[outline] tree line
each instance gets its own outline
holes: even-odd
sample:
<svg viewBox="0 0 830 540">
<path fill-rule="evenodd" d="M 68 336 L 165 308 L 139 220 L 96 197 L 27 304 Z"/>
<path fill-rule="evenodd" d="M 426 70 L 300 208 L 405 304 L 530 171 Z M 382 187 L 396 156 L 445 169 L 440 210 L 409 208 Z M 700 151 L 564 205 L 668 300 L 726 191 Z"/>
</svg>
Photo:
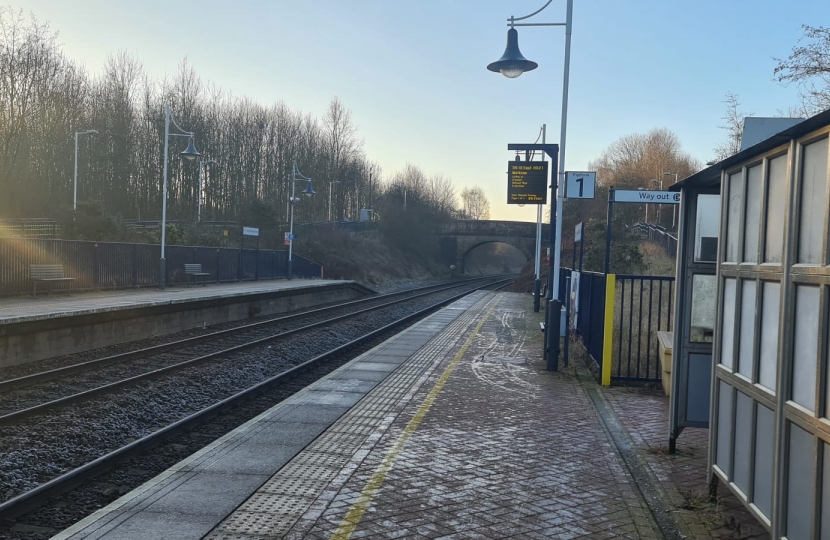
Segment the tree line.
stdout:
<svg viewBox="0 0 830 540">
<path fill-rule="evenodd" d="M 305 198 L 295 207 L 295 221 L 358 219 L 360 208 L 392 207 L 406 190 L 409 208 L 420 206 L 431 215 L 450 217 L 462 216 L 451 181 L 439 175 L 431 178 L 415 165 L 384 178 L 382 168 L 367 156 L 349 110 L 335 96 L 321 118 L 292 109 L 280 101 L 268 106 L 205 83 L 185 59 L 174 76 L 155 81 L 148 75 L 139 60 L 122 52 L 110 57 L 95 77 L 63 53 L 48 25 L 9 8 L 0 8 L 0 191 L 0 218 L 67 216 L 72 207 L 75 158 L 75 132 L 93 129 L 99 133 L 80 136 L 78 143 L 78 204 L 96 204 L 107 213 L 131 220 L 157 220 L 161 218 L 165 106 L 171 107 L 175 124 L 195 133 L 195 147 L 203 154 L 202 221 L 234 221 L 267 226 L 287 219 L 294 161 L 304 175 L 314 179 L 315 197 Z M 167 220 L 195 221 L 199 196 L 200 161 L 179 160 L 177 154 L 187 146 L 186 138 L 169 138 Z M 297 193 L 306 187 L 305 183 L 296 183 Z"/>
</svg>

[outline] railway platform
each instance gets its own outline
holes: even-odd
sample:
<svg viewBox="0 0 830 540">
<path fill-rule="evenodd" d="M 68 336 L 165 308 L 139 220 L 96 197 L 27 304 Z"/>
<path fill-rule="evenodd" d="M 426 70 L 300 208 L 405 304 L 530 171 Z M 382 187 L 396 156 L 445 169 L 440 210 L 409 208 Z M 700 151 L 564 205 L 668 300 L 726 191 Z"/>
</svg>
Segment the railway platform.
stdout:
<svg viewBox="0 0 830 540">
<path fill-rule="evenodd" d="M 479 291 L 451 304 L 362 355 L 53 538 L 57 539 L 209 539 L 214 540 L 396 538 L 728 538 L 695 520 L 696 514 L 672 505 L 665 492 L 671 489 L 671 471 L 663 470 L 653 485 L 631 464 L 629 452 L 637 452 L 639 437 L 621 446 L 619 429 L 648 430 L 665 423 L 659 412 L 644 412 L 640 419 L 630 417 L 633 401 L 642 405 L 641 392 L 604 394 L 583 370 L 545 371 L 537 318 L 526 295 Z M 701 468 L 697 456 L 682 454 L 682 466 Z M 677 512 L 693 515 L 681 524 L 674 516 Z"/>
<path fill-rule="evenodd" d="M 105 290 L 68 296 L 61 295 L 0 298 L 0 367 L 6 367 L 138 339 L 243 319 L 253 316 L 282 313 L 328 303 L 361 298 L 376 293 L 353 281 L 313 279 L 271 280 L 213 284 L 194 287 L 172 286 L 164 290 L 152 289 Z"/>
</svg>

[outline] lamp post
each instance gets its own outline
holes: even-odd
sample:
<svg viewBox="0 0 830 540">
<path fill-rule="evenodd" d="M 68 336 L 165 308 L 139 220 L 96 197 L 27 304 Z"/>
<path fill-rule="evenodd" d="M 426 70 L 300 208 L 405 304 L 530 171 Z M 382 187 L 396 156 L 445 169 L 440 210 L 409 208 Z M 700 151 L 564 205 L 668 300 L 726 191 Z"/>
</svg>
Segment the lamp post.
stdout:
<svg viewBox="0 0 830 540">
<path fill-rule="evenodd" d="M 291 187 L 292 187 L 291 196 L 289 200 L 290 204 L 290 219 L 289 242 L 289 246 L 287 268 L 287 279 L 292 279 L 293 275 L 293 231 L 294 209 L 294 205 L 300 201 L 300 198 L 295 196 L 295 187 L 297 181 L 307 181 L 308 183 L 306 188 L 302 193 L 307 196 L 316 194 L 312 188 L 312 179 L 301 174 L 297 168 L 296 161 L 293 165 Z"/>
<path fill-rule="evenodd" d="M 658 204 L 657 206 L 656 213 L 656 225 L 659 226 L 660 224 L 660 213 L 662 205 Z M 649 181 L 653 184 L 655 183 L 659 183 L 659 190 L 662 191 L 663 189 L 663 180 L 661 179 L 653 179 Z"/>
<path fill-rule="evenodd" d="M 538 313 L 540 311 L 541 275 L 541 245 L 542 223 L 543 205 L 539 204 L 537 208 L 536 246 L 535 247 L 535 275 L 533 296 L 534 300 L 533 305 L 534 312 Z M 546 144 L 546 124 L 542 124 L 541 133 L 542 145 Z"/>
<path fill-rule="evenodd" d="M 672 219 L 672 229 L 674 230 L 676 227 L 676 219 L 677 205 L 672 205 L 673 212 Z M 673 176 L 674 180 L 672 184 L 673 186 L 678 180 L 678 173 L 664 172 L 663 175 L 666 176 Z"/>
<path fill-rule="evenodd" d="M 160 278 L 160 288 L 165 290 L 166 282 L 166 264 L 165 257 L 167 189 L 168 156 L 169 140 L 170 136 L 188 137 L 189 141 L 186 149 L 180 153 L 180 157 L 183 157 L 191 161 L 202 155 L 195 149 L 194 142 L 194 132 L 188 132 L 179 127 L 172 118 L 172 113 L 171 108 L 168 104 L 165 108 L 165 126 L 164 149 L 163 182 L 163 192 L 162 196 L 163 202 L 162 212 L 161 235 Z M 170 133 L 170 122 L 182 133 Z"/>
<path fill-rule="evenodd" d="M 518 46 L 518 35 L 515 26 L 565 26 L 565 38 L 563 84 L 559 149 L 559 175 L 554 184 L 558 183 L 556 201 L 551 210 L 551 248 L 553 252 L 550 262 L 547 297 L 548 303 L 547 310 L 546 343 L 550 344 L 546 349 L 548 370 L 558 369 L 559 341 L 558 337 L 561 312 L 561 301 L 559 288 L 561 249 L 561 235 L 556 232 L 561 231 L 564 193 L 565 153 L 566 143 L 570 56 L 573 10 L 573 0 L 567 0 L 566 23 L 516 23 L 535 16 L 549 6 L 553 0 L 548 0 L 543 6 L 531 14 L 517 18 L 512 16 L 507 20 L 509 27 L 505 52 L 499 60 L 488 65 L 488 70 L 501 73 L 508 78 L 515 78 L 523 73 L 537 68 L 538 64 L 523 57 Z M 556 333 L 556 338 L 551 338 L 549 333 Z"/>
<path fill-rule="evenodd" d="M 201 209 L 203 193 L 203 170 L 205 165 L 214 164 L 218 164 L 217 160 L 211 159 L 209 160 L 205 160 L 204 157 L 200 157 L 199 162 L 199 173 L 198 190 L 197 217 L 197 222 L 201 222 Z"/>
<path fill-rule="evenodd" d="M 340 184 L 339 180 L 335 179 L 334 181 L 329 182 L 329 190 L 328 213 L 328 221 L 331 222 L 332 220 L 331 208 L 332 206 L 332 185 L 335 184 Z"/>
<path fill-rule="evenodd" d="M 99 133 L 95 130 L 88 130 L 80 132 L 75 132 L 75 143 L 74 166 L 73 201 L 73 216 L 76 212 L 77 208 L 77 197 L 78 175 L 78 138 L 80 135 L 97 134 Z"/>
</svg>

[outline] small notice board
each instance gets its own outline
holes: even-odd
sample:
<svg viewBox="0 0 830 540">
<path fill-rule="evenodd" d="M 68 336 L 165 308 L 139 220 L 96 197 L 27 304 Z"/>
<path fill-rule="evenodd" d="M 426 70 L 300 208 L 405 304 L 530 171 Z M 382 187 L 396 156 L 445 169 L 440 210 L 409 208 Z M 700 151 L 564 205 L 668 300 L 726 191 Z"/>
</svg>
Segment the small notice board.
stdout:
<svg viewBox="0 0 830 540">
<path fill-rule="evenodd" d="M 547 204 L 548 163 L 544 161 L 536 162 L 527 162 L 511 161 L 508 165 L 508 185 L 507 204 Z"/>
</svg>

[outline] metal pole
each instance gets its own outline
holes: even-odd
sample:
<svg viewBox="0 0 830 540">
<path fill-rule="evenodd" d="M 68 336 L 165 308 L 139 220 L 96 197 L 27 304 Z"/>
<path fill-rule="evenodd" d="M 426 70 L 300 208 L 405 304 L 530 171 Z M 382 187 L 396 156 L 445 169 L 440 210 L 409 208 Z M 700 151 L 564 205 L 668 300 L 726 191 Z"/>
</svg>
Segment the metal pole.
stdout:
<svg viewBox="0 0 830 540">
<path fill-rule="evenodd" d="M 606 235 L 605 258 L 604 273 L 607 275 L 610 269 L 610 256 L 611 252 L 612 230 L 613 213 L 614 191 L 614 186 L 609 187 L 607 218 Z"/>
<path fill-rule="evenodd" d="M 550 245 L 553 252 L 550 258 L 548 297 L 546 319 L 546 347 L 547 371 L 554 371 L 558 369 L 560 323 L 561 317 L 561 301 L 559 288 L 561 249 L 561 234 L 557 236 L 557 230 L 561 228 L 564 193 L 565 156 L 567 125 L 567 115 L 570 59 L 573 7 L 573 0 L 568 0 L 565 30 L 565 54 L 563 84 L 560 142 L 558 153 L 559 176 L 552 180 L 551 191 L 552 198 L 556 192 L 556 200 L 551 206 L 551 238 Z"/>
<path fill-rule="evenodd" d="M 564 196 L 565 153 L 566 143 L 568 96 L 571 42 L 573 9 L 573 0 L 568 0 L 565 30 L 565 52 L 563 86 L 560 142 L 559 153 L 559 176 L 556 205 L 556 229 L 561 231 L 562 225 L 563 204 Z M 554 275 L 553 283 L 556 299 L 562 301 L 559 297 L 559 272 L 561 253 L 561 234 L 557 235 L 554 253 L 554 265 L 553 269 Z M 552 249 L 555 244 L 551 243 Z"/>
<path fill-rule="evenodd" d="M 583 264 L 583 260 L 585 240 L 585 234 L 584 225 L 583 228 L 582 234 L 583 236 L 580 242 L 579 259 L 579 264 L 578 268 L 579 272 L 582 272 Z"/>
<path fill-rule="evenodd" d="M 329 182 L 329 191 L 328 212 L 328 219 L 329 223 L 332 220 L 331 215 L 332 195 L 332 182 Z"/>
<path fill-rule="evenodd" d="M 553 298 L 553 288 L 559 286 L 554 280 L 555 259 L 552 253 L 549 262 L 548 289 L 546 308 L 545 337 L 545 346 L 546 370 L 555 372 L 558 368 L 560 345 L 561 302 L 559 298 L 559 290 L 555 292 L 557 299 Z M 555 246 L 557 238 L 557 229 L 556 225 L 557 219 L 556 205 L 552 204 L 550 220 L 550 246 Z M 552 173 L 552 182 L 550 188 L 552 201 L 557 189 L 557 176 Z"/>
<path fill-rule="evenodd" d="M 197 208 L 197 222 L 201 222 L 201 204 L 203 185 L 203 171 L 204 161 L 201 157 L 199 160 L 199 173 L 198 190 L 197 201 L 198 199 Z"/>
<path fill-rule="evenodd" d="M 289 245 L 287 271 L 287 279 L 292 279 L 293 275 L 293 263 L 292 259 L 293 247 L 293 224 L 295 199 L 296 171 L 296 162 L 294 162 L 293 167 L 291 181 L 290 217 Z"/>
<path fill-rule="evenodd" d="M 657 203 L 656 214 L 656 221 L 655 225 L 659 227 L 660 225 L 660 216 L 662 208 L 662 204 Z M 661 178 L 659 181 L 659 188 L 661 192 L 663 189 L 663 181 Z"/>
<path fill-rule="evenodd" d="M 673 205 L 672 206 L 673 211 L 672 214 L 672 229 L 676 231 L 676 226 L 677 204 Z M 678 179 L 678 173 L 669 173 L 674 176 L 674 181 L 672 185 L 676 184 Z"/>
<path fill-rule="evenodd" d="M 165 290 L 166 282 L 165 240 L 166 226 L 166 212 L 167 190 L 168 158 L 169 127 L 171 111 L 170 106 L 166 104 L 165 109 L 164 164 L 163 167 L 163 190 L 162 197 L 163 201 L 161 231 L 161 246 L 160 269 L 160 288 Z"/>
<path fill-rule="evenodd" d="M 540 259 L 541 253 L 542 213 L 543 215 L 542 206 L 541 204 L 537 206 L 536 250 L 535 253 L 535 271 L 534 294 L 534 301 L 533 306 L 534 312 L 540 312 L 540 304 L 541 282 L 540 275 L 541 263 Z M 543 124 L 542 129 L 542 144 L 545 144 L 546 140 L 546 124 Z M 544 153 L 541 154 L 544 160 Z"/>
<path fill-rule="evenodd" d="M 73 211 L 73 217 L 76 212 L 77 206 L 77 191 L 78 169 L 78 137 L 79 133 L 75 131 L 75 137 L 74 176 Z"/>
</svg>

